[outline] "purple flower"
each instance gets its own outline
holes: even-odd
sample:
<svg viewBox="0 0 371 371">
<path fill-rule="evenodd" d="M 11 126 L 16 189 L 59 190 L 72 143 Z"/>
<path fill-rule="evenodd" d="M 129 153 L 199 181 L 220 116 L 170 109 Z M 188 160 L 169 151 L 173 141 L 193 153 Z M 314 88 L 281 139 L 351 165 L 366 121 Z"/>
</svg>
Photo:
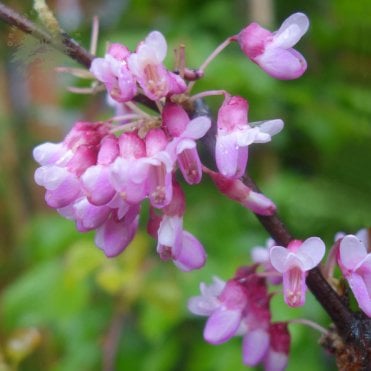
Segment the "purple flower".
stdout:
<svg viewBox="0 0 371 371">
<path fill-rule="evenodd" d="M 189 271 L 203 267 L 206 261 L 206 254 L 201 243 L 190 233 L 183 229 L 183 216 L 185 209 L 185 199 L 184 194 L 179 184 L 173 180 L 173 190 L 171 202 L 161 210 L 164 215 L 160 216 L 153 213 L 149 223 L 148 229 L 153 236 L 158 239 L 157 247 L 157 251 L 163 261 L 171 259 L 177 267 L 183 271 Z"/>
<path fill-rule="evenodd" d="M 146 179 L 148 175 L 148 167 L 146 164 L 146 153 L 145 142 L 138 135 L 136 131 L 132 133 L 124 133 L 119 136 L 119 150 L 120 154 L 116 159 L 110 168 L 110 181 L 114 188 L 127 203 L 134 204 L 139 203 L 147 197 Z"/>
<path fill-rule="evenodd" d="M 292 47 L 296 44 L 309 28 L 309 21 L 306 15 L 302 13 L 295 13 L 285 20 L 278 31 L 272 33 L 256 23 L 252 23 L 241 31 L 238 36 L 238 41 L 242 50 L 253 62 L 257 64 L 267 73 L 273 77 L 286 80 L 299 78 L 305 72 L 307 64 L 303 56 Z"/>
<path fill-rule="evenodd" d="M 147 166 L 147 170 L 146 187 L 151 205 L 157 208 L 161 208 L 169 204 L 172 198 L 172 173 L 176 159 L 166 149 L 168 142 L 166 135 L 162 129 L 152 129 L 147 135 L 145 139 L 146 149 L 146 157 L 144 161 Z"/>
<path fill-rule="evenodd" d="M 233 97 L 227 96 L 218 112 L 217 127 L 217 134 L 215 152 L 215 156 L 218 169 L 221 174 L 230 178 L 239 178 L 244 175 L 248 158 L 248 146 L 253 143 L 265 143 L 270 141 L 272 136 L 281 131 L 283 127 L 283 120 L 272 120 L 259 123 L 260 125 L 253 127 L 249 126 L 247 117 L 248 109 L 248 102 L 243 98 L 237 96 Z"/>
<path fill-rule="evenodd" d="M 255 267 L 243 267 L 238 270 L 234 278 L 226 282 L 214 277 L 214 283 L 208 287 L 203 282 L 200 286 L 201 296 L 191 298 L 188 303 L 189 310 L 195 314 L 209 317 L 206 323 L 204 331 L 204 339 L 211 344 L 220 344 L 235 336 L 243 335 L 243 360 L 246 365 L 253 366 L 263 362 L 267 370 L 283 370 L 287 362 L 290 340 L 286 324 L 276 323 L 270 323 L 271 315 L 269 306 L 270 298 L 264 278 L 258 276 L 255 272 Z"/>
<path fill-rule="evenodd" d="M 129 70 L 127 64 L 127 60 L 130 55 L 130 51 L 123 45 L 117 43 L 109 44 L 108 50 L 104 58 L 95 58 L 92 62 L 90 69 L 91 73 L 100 81 L 104 83 L 109 94 L 116 102 L 126 102 L 131 100 L 136 94 L 137 90 L 136 85 L 136 81 L 133 75 Z"/>
<path fill-rule="evenodd" d="M 340 242 L 338 253 L 338 263 L 344 276 L 347 280 L 361 309 L 371 318 L 371 253 L 368 253 L 364 244 L 360 239 L 353 235 L 346 235 Z"/>
<path fill-rule="evenodd" d="M 288 333 L 287 323 L 272 323 L 269 328 L 269 348 L 264 356 L 263 363 L 266 371 L 282 371 L 286 368 L 288 360 L 288 356 L 290 348 L 291 341 L 289 331 Z"/>
<path fill-rule="evenodd" d="M 319 237 L 311 237 L 304 241 L 295 240 L 291 241 L 287 247 L 279 246 L 273 246 L 270 250 L 270 257 L 271 263 L 276 270 L 283 274 L 283 286 L 285 302 L 290 306 L 294 307 L 303 305 L 305 302 L 305 297 L 306 287 L 305 280 L 307 272 L 319 264 L 325 253 L 325 244 Z"/>
<path fill-rule="evenodd" d="M 62 208 L 72 204 L 83 195 L 80 178 L 85 171 L 90 167 L 96 165 L 101 141 L 108 134 L 108 130 L 102 124 L 94 124 L 86 122 L 77 122 L 73 128 L 62 143 L 53 144 L 51 143 L 45 143 L 38 146 L 33 150 L 34 159 L 42 165 L 35 171 L 35 180 L 37 184 L 46 188 L 45 198 L 48 205 L 54 208 Z"/>
<path fill-rule="evenodd" d="M 165 97 L 169 94 L 178 94 L 183 93 L 186 89 L 186 84 L 180 76 L 170 72 L 164 67 L 163 62 L 166 56 L 167 50 L 167 44 L 163 35 L 157 31 L 153 31 L 139 44 L 135 53 L 132 53 L 128 59 L 128 63 L 130 71 L 136 78 L 139 84 L 148 98 L 152 100 L 156 100 Z"/>
<path fill-rule="evenodd" d="M 202 165 L 197 150 L 196 140 L 202 138 L 210 128 L 211 122 L 209 118 L 202 116 L 190 120 L 184 109 L 180 106 L 173 103 L 167 103 L 163 109 L 162 116 L 163 124 L 169 134 L 173 139 L 169 144 L 167 148 L 177 159 L 177 162 L 185 180 L 190 184 L 196 184 L 200 182 L 202 177 Z"/>
</svg>

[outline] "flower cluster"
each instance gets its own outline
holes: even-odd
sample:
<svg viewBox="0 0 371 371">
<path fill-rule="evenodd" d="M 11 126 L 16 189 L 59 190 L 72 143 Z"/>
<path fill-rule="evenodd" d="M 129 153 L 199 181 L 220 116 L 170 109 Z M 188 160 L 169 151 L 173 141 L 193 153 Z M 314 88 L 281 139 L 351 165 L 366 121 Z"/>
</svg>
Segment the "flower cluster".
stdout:
<svg viewBox="0 0 371 371">
<path fill-rule="evenodd" d="M 46 189 L 46 203 L 68 219 L 74 220 L 80 232 L 96 230 L 95 243 L 110 258 L 120 253 L 129 245 L 137 230 L 142 201 L 149 200 L 150 208 L 147 232 L 158 241 L 157 251 L 163 260 L 172 260 L 180 269 L 187 271 L 201 267 L 205 264 L 206 254 L 200 242 L 191 234 L 183 229 L 183 217 L 185 210 L 185 196 L 174 174 L 178 168 L 189 185 L 201 183 L 203 171 L 209 174 L 221 192 L 237 202 L 259 214 L 270 215 L 275 212 L 275 205 L 265 196 L 248 188 L 240 179 L 246 171 L 249 144 L 267 142 L 284 127 L 282 120 L 271 120 L 258 123 L 248 123 L 248 101 L 222 90 L 225 98 L 218 112 L 215 156 L 217 172 L 203 165 L 197 151 L 197 142 L 205 136 L 211 125 L 211 120 L 206 116 L 190 117 L 195 111 L 193 106 L 196 99 L 189 94 L 195 81 L 186 82 L 204 75 L 202 68 L 194 73 L 182 63 L 183 68 L 176 73 L 167 69 L 163 63 L 167 53 L 167 43 L 161 32 L 153 31 L 141 42 L 133 53 L 124 44 L 110 43 L 104 57 L 92 60 L 90 72 L 106 90 L 108 95 L 108 104 L 116 109 L 117 116 L 102 122 L 77 122 L 62 142 L 40 144 L 34 151 L 34 158 L 40 165 L 35 174 L 35 181 Z M 267 32 L 256 35 L 247 27 L 238 36 L 231 36 L 230 41 L 238 41 L 246 55 L 268 72 L 266 56 L 276 50 L 286 50 L 279 59 L 282 67 L 288 63 L 287 71 L 295 69 L 285 53 L 296 55 L 289 47 L 304 34 L 303 16 L 298 14 L 289 18 L 278 33 L 281 40 L 288 31 L 291 38 L 289 43 L 272 42 Z M 137 94 L 142 94 L 158 108 L 159 113 L 152 115 L 141 109 L 136 100 Z M 251 38 L 262 45 L 253 57 L 250 52 Z M 204 92 L 203 96 L 214 95 L 214 92 Z"/>
<path fill-rule="evenodd" d="M 189 310 L 195 314 L 209 317 L 206 323 L 204 331 L 204 339 L 211 344 L 220 344 L 227 341 L 234 336 L 243 336 L 243 343 L 242 348 L 244 365 L 255 366 L 260 363 L 264 364 L 266 370 L 282 370 L 286 367 L 290 345 L 290 337 L 286 322 L 271 323 L 270 302 L 271 296 L 268 292 L 265 278 L 259 276 L 256 272 L 256 266 L 239 268 L 234 277 L 226 282 L 214 277 L 214 283 L 210 286 L 200 283 L 201 296 L 191 298 L 188 304 Z"/>
<path fill-rule="evenodd" d="M 244 267 L 238 269 L 234 277 L 226 282 L 214 277 L 213 285 L 207 286 L 202 282 L 200 286 L 201 295 L 190 299 L 188 305 L 189 310 L 195 314 L 209 317 L 204 328 L 204 337 L 207 342 L 217 345 L 226 341 L 235 336 L 243 336 L 243 343 L 242 350 L 244 363 L 249 366 L 255 366 L 261 362 L 267 371 L 277 371 L 284 370 L 287 364 L 290 345 L 290 336 L 287 322 L 271 322 L 270 301 L 273 295 L 268 292 L 268 284 L 278 284 L 283 283 L 283 292 L 286 303 L 291 306 L 304 305 L 306 288 L 305 281 L 307 271 L 315 267 L 322 260 L 325 250 L 325 244 L 316 236 L 303 241 L 293 240 L 286 248 L 277 245 L 272 239 L 268 240 L 265 247 L 258 246 L 252 249 L 253 265 Z M 258 271 L 259 266 L 264 269 Z M 279 292 L 276 288 L 275 293 Z"/>
<path fill-rule="evenodd" d="M 346 279 L 360 308 L 367 316 L 371 317 L 371 258 L 369 234 L 367 229 L 363 229 L 354 235 L 346 235 L 343 233 L 338 233 L 336 237 L 336 241 L 330 254 L 329 261 L 333 257 L 337 264 L 338 264 L 343 275 Z"/>
</svg>

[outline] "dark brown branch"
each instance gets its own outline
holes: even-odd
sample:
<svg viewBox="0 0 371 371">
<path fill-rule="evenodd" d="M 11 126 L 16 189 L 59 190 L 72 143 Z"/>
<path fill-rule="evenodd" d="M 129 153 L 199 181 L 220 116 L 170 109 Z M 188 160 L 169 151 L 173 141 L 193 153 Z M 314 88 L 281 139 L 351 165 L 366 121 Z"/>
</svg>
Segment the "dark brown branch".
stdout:
<svg viewBox="0 0 371 371">
<path fill-rule="evenodd" d="M 65 32 L 61 31 L 57 38 L 53 37 L 46 31 L 31 21 L 0 2 L 0 19 L 10 25 L 15 27 L 24 32 L 31 35 L 37 39 L 42 43 L 49 45 L 55 49 L 68 56 L 80 64 L 87 68 L 90 68 L 91 63 L 94 58 L 94 56 L 81 46 Z M 142 94 L 138 94 L 134 99 L 135 101 L 144 105 L 154 110 L 157 108 L 155 103 Z"/>
<path fill-rule="evenodd" d="M 22 31 L 33 36 L 41 42 L 47 44 L 65 54 L 84 66 L 89 68 L 94 57 L 67 34 L 65 32 L 61 32 L 59 40 L 52 37 L 49 33 L 26 18 L 0 2 L 0 19 L 12 26 L 16 27 Z"/>
</svg>

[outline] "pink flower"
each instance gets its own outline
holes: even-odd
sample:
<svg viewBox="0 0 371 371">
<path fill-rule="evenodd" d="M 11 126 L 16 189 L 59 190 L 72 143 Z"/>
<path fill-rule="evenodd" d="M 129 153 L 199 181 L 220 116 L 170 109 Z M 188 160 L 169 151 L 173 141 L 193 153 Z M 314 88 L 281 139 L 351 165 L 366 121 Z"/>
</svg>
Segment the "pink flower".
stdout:
<svg viewBox="0 0 371 371">
<path fill-rule="evenodd" d="M 172 198 L 172 172 L 174 168 L 175 158 L 166 149 L 168 142 L 166 135 L 162 129 L 152 129 L 147 135 L 145 139 L 146 149 L 146 157 L 144 161 L 147 167 L 147 177 L 145 181 L 149 199 L 152 206 L 157 208 L 161 208 L 169 204 Z"/>
<path fill-rule="evenodd" d="M 157 250 L 162 260 L 167 260 L 171 259 L 178 268 L 184 271 L 189 271 L 203 267 L 206 261 L 206 254 L 201 243 L 190 233 L 183 229 L 183 216 L 185 209 L 185 199 L 184 194 L 179 184 L 173 181 L 173 194 L 171 202 L 161 210 L 163 214 L 162 216 L 152 213 L 148 228 L 152 236 L 157 237 Z"/>
<path fill-rule="evenodd" d="M 202 116 L 190 120 L 184 109 L 180 106 L 173 103 L 166 103 L 162 113 L 163 124 L 169 134 L 173 139 L 167 149 L 176 156 L 179 167 L 185 180 L 190 184 L 196 184 L 200 182 L 202 177 L 202 165 L 197 150 L 196 140 L 202 138 L 210 128 L 211 122 L 209 118 Z"/>
<path fill-rule="evenodd" d="M 116 192 L 112 185 L 110 180 L 111 166 L 110 166 L 117 157 L 119 153 L 118 142 L 116 137 L 112 135 L 108 135 L 102 139 L 97 158 L 97 164 L 88 168 L 81 177 L 82 185 L 90 203 L 97 206 L 106 204 L 113 199 Z"/>
<path fill-rule="evenodd" d="M 287 358 L 289 343 L 289 339 L 286 327 L 279 324 L 270 324 L 271 317 L 269 305 L 270 300 L 265 279 L 255 274 L 255 267 L 243 267 L 238 270 L 234 278 L 226 282 L 226 283 L 214 277 L 214 283 L 209 287 L 204 284 L 200 284 L 201 296 L 191 298 L 188 303 L 189 310 L 198 315 L 209 316 L 204 329 L 204 339 L 211 344 L 220 344 L 235 336 L 243 335 L 243 360 L 246 365 L 255 366 L 263 361 L 268 366 L 267 370 L 276 370 L 272 367 L 274 360 L 279 361 L 277 370 L 281 370 Z"/>
<path fill-rule="evenodd" d="M 107 52 L 104 58 L 95 58 L 92 62 L 90 69 L 91 73 L 100 81 L 104 83 L 109 94 L 116 102 L 126 102 L 131 100 L 136 94 L 137 90 L 136 85 L 136 81 L 133 75 L 129 70 L 127 64 L 127 60 L 130 55 L 129 50 L 123 45 L 115 43 L 109 45 L 109 47 Z"/>
<path fill-rule="evenodd" d="M 256 23 L 252 23 L 241 31 L 238 36 L 238 41 L 242 50 L 253 62 L 257 64 L 267 73 L 273 77 L 286 80 L 299 78 L 306 70 L 307 64 L 303 56 L 292 47 L 296 44 L 308 29 L 309 25 L 309 21 L 306 15 L 302 13 L 295 13 L 285 20 L 278 31 L 272 33 Z"/>
<path fill-rule="evenodd" d="M 225 195 L 229 198 L 239 203 L 243 206 L 251 210 L 255 213 L 261 215 L 272 215 L 276 212 L 276 207 L 274 203 L 268 198 L 261 193 L 255 192 L 245 185 L 241 180 L 228 178 L 220 174 L 210 170 L 207 170 L 208 175 L 209 174 L 219 191 Z"/>
<path fill-rule="evenodd" d="M 287 323 L 272 323 L 269 328 L 269 348 L 264 356 L 263 363 L 266 371 L 284 371 L 287 365 L 290 346 L 291 341 L 290 334 L 287 327 Z"/>
<path fill-rule="evenodd" d="M 35 160 L 39 162 L 42 166 L 37 169 L 35 173 L 35 180 L 37 184 L 45 187 L 46 191 L 45 198 L 48 205 L 54 208 L 62 208 L 72 204 L 83 195 L 80 179 L 82 174 L 90 167 L 96 165 L 101 141 L 108 134 L 108 130 L 102 124 L 94 124 L 86 122 L 78 122 L 75 125 L 62 143 L 53 144 L 51 143 L 45 143 L 40 145 L 35 148 L 33 153 Z"/>
<path fill-rule="evenodd" d="M 110 180 L 114 188 L 127 203 L 134 204 L 139 203 L 147 197 L 147 192 L 146 181 L 148 174 L 148 167 L 146 164 L 146 152 L 145 143 L 138 135 L 136 131 L 132 133 L 124 133 L 119 136 L 119 148 L 120 154 L 113 163 L 111 167 Z"/>
<path fill-rule="evenodd" d="M 140 208 L 139 205 L 133 205 L 126 209 L 125 215 L 120 215 L 119 209 L 114 209 L 110 215 L 102 225 L 97 230 L 95 238 L 95 244 L 104 252 L 107 257 L 114 257 L 121 253 L 130 243 L 134 237 L 138 227 L 139 219 L 139 212 Z"/>
<path fill-rule="evenodd" d="M 319 237 L 311 237 L 304 241 L 294 240 L 290 242 L 287 248 L 280 246 L 273 246 L 270 250 L 270 255 L 271 263 L 276 270 L 283 274 L 283 286 L 285 302 L 292 307 L 304 305 L 305 301 L 305 297 L 306 287 L 305 280 L 307 272 L 319 264 L 325 253 L 325 244 Z"/>
<path fill-rule="evenodd" d="M 223 175 L 230 178 L 239 178 L 244 175 L 246 168 L 248 157 L 248 146 L 253 143 L 262 143 L 269 142 L 272 136 L 281 131 L 283 127 L 283 120 L 272 120 L 259 123 L 259 126 L 251 127 L 248 123 L 247 112 L 248 114 L 248 102 L 243 98 L 238 96 L 234 97 L 226 97 L 218 113 L 217 128 L 217 134 L 215 152 L 216 161 L 219 172 Z"/>
<path fill-rule="evenodd" d="M 371 253 L 368 253 L 364 244 L 360 239 L 353 235 L 346 235 L 340 242 L 338 254 L 338 263 L 344 276 L 347 280 L 361 309 L 371 318 Z"/>
<path fill-rule="evenodd" d="M 136 78 L 139 84 L 148 98 L 152 100 L 156 100 L 165 97 L 169 94 L 176 94 L 183 93 L 186 89 L 186 85 L 181 77 L 166 70 L 163 64 L 167 51 L 167 44 L 163 35 L 157 31 L 153 31 L 148 35 L 144 41 L 139 44 L 135 53 L 132 53 L 128 59 L 128 63 L 130 71 Z"/>
</svg>

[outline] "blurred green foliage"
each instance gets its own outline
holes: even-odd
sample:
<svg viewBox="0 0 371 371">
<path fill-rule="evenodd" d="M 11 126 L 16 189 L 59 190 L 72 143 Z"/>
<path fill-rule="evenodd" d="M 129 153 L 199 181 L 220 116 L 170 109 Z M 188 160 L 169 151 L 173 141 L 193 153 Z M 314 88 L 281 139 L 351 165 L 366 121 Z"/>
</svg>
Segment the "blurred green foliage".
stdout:
<svg viewBox="0 0 371 371">
<path fill-rule="evenodd" d="M 213 274 L 228 280 L 239 265 L 250 263 L 249 251 L 252 246 L 263 245 L 267 236 L 253 215 L 220 195 L 206 179 L 198 188 L 185 185 L 187 201 L 185 226 L 202 241 L 208 253 L 207 266 L 200 271 L 184 274 L 168 263 L 162 263 L 155 253 L 155 243 L 144 234 L 146 214 L 142 215 L 143 231 L 120 257 L 109 260 L 94 246 L 92 234 L 79 235 L 71 223 L 30 201 L 28 188 L 32 178 L 31 148 L 38 141 L 47 140 L 18 123 L 31 121 L 36 107 L 29 107 L 22 117 L 0 110 L 0 136 L 11 134 L 16 138 L 22 165 L 11 174 L 28 179 L 14 198 L 12 184 L 4 169 L 0 169 L 1 224 L 0 281 L 0 370 L 6 370 L 5 362 L 24 370 L 76 371 L 102 369 L 107 346 L 116 347 L 114 370 L 180 370 L 203 371 L 243 370 L 240 338 L 216 347 L 206 343 L 201 339 L 204 321 L 189 314 L 186 308 L 187 298 L 198 294 L 199 281 L 210 283 Z M 370 168 L 371 116 L 371 1 L 308 1 L 278 0 L 274 2 L 276 25 L 294 11 L 305 11 L 311 19 L 311 28 L 298 47 L 306 57 L 309 67 L 304 77 L 296 81 L 275 81 L 246 59 L 236 46 L 232 46 L 208 67 L 205 79 L 197 83 L 194 92 L 206 89 L 226 89 L 235 95 L 245 96 L 250 102 L 250 121 L 281 117 L 285 122 L 285 130 L 268 145 L 252 147 L 250 154 L 249 170 L 264 192 L 277 203 L 280 215 L 294 235 L 300 238 L 316 235 L 322 237 L 330 248 L 335 233 L 341 230 L 351 233 L 370 225 L 371 179 L 367 174 Z M 243 0 L 168 1 L 129 1 L 113 22 L 103 22 L 99 41 L 99 54 L 103 54 L 106 41 L 120 41 L 132 48 L 153 28 L 162 31 L 169 40 L 169 51 L 181 41 L 185 45 L 189 67 L 197 67 L 214 47 L 227 37 L 238 32 L 248 22 L 246 4 Z M 334 370 L 334 360 L 317 345 L 318 334 L 307 328 L 292 324 L 292 350 L 288 370 Z M 272 301 L 274 320 L 303 317 L 328 325 L 329 319 L 309 293 L 306 306 L 294 310 L 286 307 L 280 294 Z M 62 93 L 55 112 L 57 117 L 84 117 L 93 104 L 102 103 L 99 98 L 89 98 Z M 89 43 L 88 15 L 75 37 L 85 45 Z M 9 350 L 13 337 L 22 335 L 24 345 L 18 353 Z M 84 3 L 83 10 L 90 16 L 103 2 Z M 207 101 L 215 113 L 222 99 L 209 97 Z M 3 44 L 0 48 L 8 64 L 12 51 Z M 14 209 L 27 204 L 27 214 Z M 108 110 L 94 113 L 107 117 Z M 7 33 L 5 26 L 0 25 L 0 32 Z"/>
</svg>

